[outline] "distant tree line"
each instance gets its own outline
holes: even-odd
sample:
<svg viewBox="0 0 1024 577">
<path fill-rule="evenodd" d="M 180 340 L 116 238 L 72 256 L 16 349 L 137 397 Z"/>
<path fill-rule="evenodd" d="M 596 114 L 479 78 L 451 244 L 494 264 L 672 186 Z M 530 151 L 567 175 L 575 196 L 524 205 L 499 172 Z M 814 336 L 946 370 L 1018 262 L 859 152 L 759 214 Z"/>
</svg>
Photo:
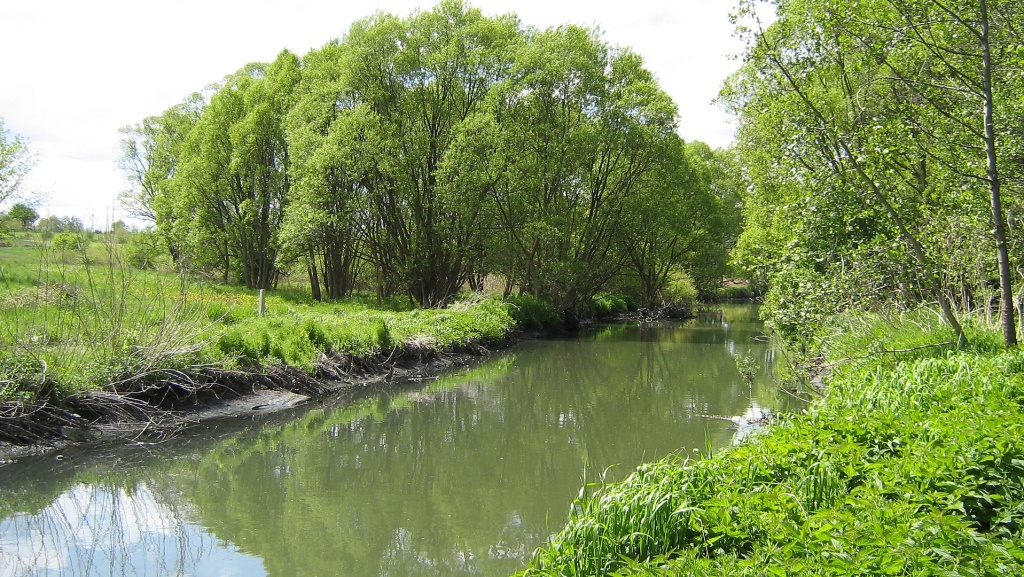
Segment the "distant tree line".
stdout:
<svg viewBox="0 0 1024 577">
<path fill-rule="evenodd" d="M 847 308 L 928 302 L 947 320 L 962 343 L 967 339 L 959 321 L 966 312 L 999 309 L 1005 344 L 1016 344 L 1014 302 L 1018 300 L 1024 253 L 1022 179 L 1024 172 L 1024 3 L 1006 0 L 781 0 L 771 4 L 777 15 L 768 26 L 758 18 L 763 2 L 743 0 L 738 14 L 749 43 L 742 68 L 725 87 L 723 98 L 740 118 L 738 149 L 753 191 L 745 204 L 747 224 L 734 255 L 755 280 L 771 285 L 768 301 L 775 326 L 790 333 L 802 331 L 809 323 Z"/>
<path fill-rule="evenodd" d="M 595 31 L 572 25 L 542 31 L 521 25 L 515 16 L 488 17 L 458 1 L 447 2 L 405 18 L 381 13 L 353 24 L 347 35 L 301 57 L 285 51 L 269 64 L 251 64 L 163 113 L 124 130 L 122 166 L 136 186 L 127 199 L 136 216 L 153 220 L 177 262 L 235 277 L 251 288 L 272 288 L 284 272 L 304 269 L 315 299 L 339 299 L 364 286 L 382 295 L 406 295 L 421 306 L 444 306 L 465 285 L 477 290 L 488 276 L 504 279 L 507 292 L 517 291 L 545 299 L 564 312 L 572 312 L 601 290 L 629 290 L 644 304 L 654 304 L 674 274 L 684 271 L 705 291 L 718 286 L 725 271 L 727 253 L 738 231 L 741 182 L 732 156 L 699 143 L 686 144 L 676 135 L 677 109 L 635 53 L 603 43 Z"/>
</svg>

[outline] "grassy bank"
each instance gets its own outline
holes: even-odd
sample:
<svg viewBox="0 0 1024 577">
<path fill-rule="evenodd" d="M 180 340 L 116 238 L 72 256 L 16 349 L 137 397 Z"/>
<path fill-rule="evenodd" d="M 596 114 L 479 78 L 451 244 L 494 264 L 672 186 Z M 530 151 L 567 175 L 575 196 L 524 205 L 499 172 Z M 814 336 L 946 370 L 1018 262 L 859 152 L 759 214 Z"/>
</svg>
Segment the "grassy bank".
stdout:
<svg viewBox="0 0 1024 577">
<path fill-rule="evenodd" d="M 323 380 L 371 369 L 376 364 L 407 358 L 424 359 L 500 341 L 515 327 L 514 308 L 495 299 L 477 298 L 438 310 L 415 310 L 402 301 L 378 303 L 373 298 L 356 298 L 337 303 L 319 303 L 286 288 L 267 295 L 265 315 L 259 317 L 257 292 L 194 277 L 185 279 L 169 270 L 139 270 L 125 263 L 119 246 L 95 242 L 84 249 L 55 249 L 51 247 L 3 247 L 0 251 L 0 440 L 28 440 L 79 422 L 67 423 L 68 414 L 35 431 L 25 430 L 40 406 L 64 409 L 87 420 L 103 419 L 104 406 L 145 413 L 146 407 L 180 401 L 212 387 L 249 388 L 263 384 L 289 388 L 316 387 Z"/>
<path fill-rule="evenodd" d="M 974 330 L 975 348 L 955 351 L 950 345 L 928 346 L 952 340 L 949 333 L 924 316 L 911 319 L 870 319 L 847 323 L 829 350 L 834 369 L 827 381 L 828 394 L 805 415 L 786 417 L 764 433 L 708 459 L 696 460 L 673 457 L 640 468 L 623 483 L 598 488 L 576 502 L 567 525 L 537 556 L 525 575 L 858 575 L 999 575 L 1020 573 L 1024 555 L 1020 544 L 1024 523 L 1024 351 L 1000 351 L 997 336 Z"/>
</svg>

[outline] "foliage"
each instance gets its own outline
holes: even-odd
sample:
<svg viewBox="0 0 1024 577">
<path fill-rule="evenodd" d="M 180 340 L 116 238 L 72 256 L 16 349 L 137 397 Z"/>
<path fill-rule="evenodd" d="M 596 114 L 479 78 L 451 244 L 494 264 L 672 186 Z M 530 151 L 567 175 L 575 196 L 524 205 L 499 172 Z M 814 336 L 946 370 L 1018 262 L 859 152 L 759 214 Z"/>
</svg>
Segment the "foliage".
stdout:
<svg viewBox="0 0 1024 577">
<path fill-rule="evenodd" d="M 863 323 L 857 338 L 882 338 L 882 346 L 899 348 L 911 341 L 947 342 L 946 346 L 917 349 L 907 353 L 881 354 L 841 364 L 829 382 L 829 396 L 804 415 L 786 417 L 768 431 L 709 459 L 695 460 L 675 456 L 640 468 L 623 483 L 604 486 L 575 502 L 568 524 L 537 556 L 525 575 L 669 574 L 728 575 L 945 574 L 1014 574 L 1024 562 L 1024 552 L 1018 544 L 1024 530 L 1024 413 L 1018 400 L 1024 398 L 1023 357 L 1019 351 L 998 352 L 984 349 L 952 351 L 948 327 L 937 333 L 923 332 L 918 325 L 883 320 Z"/>
<path fill-rule="evenodd" d="M 392 311 L 355 300 L 325 305 L 270 292 L 266 316 L 257 316 L 255 294 L 245 288 L 211 284 L 163 270 L 140 270 L 130 261 L 134 240 L 123 246 L 112 242 L 79 246 L 79 236 L 61 232 L 76 243 L 64 259 L 57 249 L 5 248 L 0 273 L 0 374 L 3 399 L 58 401 L 77 392 L 117 387 L 135 377 L 171 369 L 187 373 L 200 365 L 257 369 L 285 363 L 317 376 L 322 359 L 364 359 L 397 348 L 449 350 L 480 342 L 499 341 L 515 324 L 502 302 L 490 299 L 454 304 L 447 309 Z M 142 233 L 135 237 L 156 245 L 153 233 Z"/>
<path fill-rule="evenodd" d="M 39 214 L 33 208 L 22 203 L 17 203 L 10 208 L 7 212 L 6 218 L 17 222 L 21 230 L 31 229 L 32 225 L 39 219 Z"/>
<path fill-rule="evenodd" d="M 52 245 L 54 249 L 61 251 L 79 251 L 82 247 L 82 239 L 79 234 L 70 232 L 58 232 L 52 239 Z"/>
<path fill-rule="evenodd" d="M 271 288 L 278 280 L 277 255 L 280 250 L 279 229 L 288 200 L 290 182 L 288 178 L 289 158 L 282 122 L 291 102 L 291 94 L 299 78 L 299 59 L 285 50 L 270 64 L 250 64 L 226 79 L 224 85 L 215 93 L 186 137 L 176 160 L 178 167 L 170 185 L 174 191 L 171 228 L 173 239 L 191 256 L 216 266 L 226 275 L 232 271 L 249 289 Z"/>
<path fill-rule="evenodd" d="M 753 287 L 749 285 L 743 285 L 741 286 L 728 286 L 722 287 L 716 291 L 716 298 L 719 300 L 749 300 L 759 298 L 763 296 Z"/>
<path fill-rule="evenodd" d="M 797 298 L 790 279 L 826 284 L 840 297 L 825 308 L 928 301 L 938 303 L 947 321 L 959 332 L 960 313 L 972 311 L 991 278 L 999 278 L 1004 291 L 1009 284 L 999 232 L 1003 219 L 995 208 L 1003 197 L 1012 206 L 1019 204 L 1017 178 L 1020 143 L 1012 126 L 1021 106 L 1019 79 L 1009 71 L 1017 64 L 1018 29 L 1024 15 L 1013 2 L 847 2 L 835 0 L 793 0 L 778 3 L 777 19 L 769 26 L 761 26 L 754 3 L 744 1 L 740 10 L 749 42 L 742 69 L 723 90 L 723 100 L 740 116 L 739 150 L 754 187 L 746 202 L 747 225 L 733 257 L 757 283 L 785 293 L 768 299 L 788 309 L 782 315 L 797 316 L 800 308 L 815 308 L 815 295 Z M 983 112 L 991 109 L 993 85 L 1001 103 L 990 120 Z M 988 130 L 998 130 L 998 148 L 987 150 L 996 140 Z"/>
<path fill-rule="evenodd" d="M 0 117 L 0 206 L 8 201 L 20 198 L 26 194 L 23 188 L 24 180 L 35 165 L 36 160 L 25 139 L 18 135 L 11 136 L 10 131 L 5 128 L 3 119 Z"/>
<path fill-rule="evenodd" d="M 528 293 L 519 296 L 509 297 L 506 301 L 510 314 L 518 326 L 527 329 L 549 330 L 559 326 L 560 320 L 557 312 L 551 304 L 541 300 Z"/>
<path fill-rule="evenodd" d="M 627 312 L 630 308 L 626 298 L 621 295 L 606 293 L 600 293 L 593 296 L 590 303 L 585 312 L 592 317 L 603 317 Z"/>
<path fill-rule="evenodd" d="M 124 249 L 124 257 L 127 264 L 138 269 L 155 269 L 158 261 L 166 252 L 163 241 L 155 231 L 146 231 L 140 231 L 129 236 Z"/>
<path fill-rule="evenodd" d="M 684 270 L 675 270 L 670 273 L 665 287 L 662 291 L 663 303 L 670 308 L 689 308 L 696 304 L 698 295 L 698 291 L 689 275 Z"/>
<path fill-rule="evenodd" d="M 274 286 L 283 273 L 303 268 L 314 300 L 338 300 L 364 287 L 383 299 L 403 294 L 420 306 L 444 307 L 466 286 L 479 291 L 488 275 L 502 277 L 507 287 L 551 303 L 561 315 L 584 313 L 595 293 L 612 290 L 628 262 L 638 282 L 629 291 L 646 304 L 654 303 L 672 268 L 686 268 L 701 290 L 709 293 L 717 286 L 738 225 L 738 168 L 729 154 L 698 143 L 684 144 L 675 133 L 677 109 L 636 54 L 604 43 L 597 31 L 571 25 L 542 31 L 522 25 L 514 15 L 491 17 L 459 0 L 445 0 L 432 9 L 403 17 L 380 13 L 353 24 L 348 34 L 298 58 L 285 51 L 271 64 L 252 63 L 205 92 L 123 131 L 122 167 L 135 186 L 124 198 L 132 211 L 155 222 L 176 263 L 191 269 L 221 272 L 226 282 L 232 272 L 250 288 Z"/>
<path fill-rule="evenodd" d="M 43 233 L 44 237 L 48 234 L 51 236 L 56 233 L 66 232 L 71 233 L 79 233 L 84 232 L 84 225 L 81 220 L 76 217 L 65 217 L 50 216 L 40 219 L 36 225 L 37 232 Z"/>
</svg>

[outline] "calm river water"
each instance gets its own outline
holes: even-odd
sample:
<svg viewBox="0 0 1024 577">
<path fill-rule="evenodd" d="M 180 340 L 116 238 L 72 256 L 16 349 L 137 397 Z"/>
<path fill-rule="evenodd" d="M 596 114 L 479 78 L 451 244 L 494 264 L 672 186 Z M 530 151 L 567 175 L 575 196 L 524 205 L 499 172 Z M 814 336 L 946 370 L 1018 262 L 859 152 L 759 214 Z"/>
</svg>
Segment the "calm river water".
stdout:
<svg viewBox="0 0 1024 577">
<path fill-rule="evenodd" d="M 0 575 L 156 575 L 395 576 L 508 575 L 524 567 L 532 552 L 566 521 L 571 502 L 584 484 L 624 478 L 637 464 L 677 451 L 696 456 L 695 450 L 729 445 L 739 429 L 731 420 L 762 408 L 784 410 L 789 399 L 768 383 L 774 350 L 758 337 L 763 329 L 752 306 L 728 306 L 690 322 L 601 326 L 573 339 L 529 341 L 474 367 L 382 393 L 312 405 L 290 413 L 203 426 L 161 444 L 93 447 L 0 467 Z M 740 377 L 735 360 L 750 356 L 760 367 L 752 385 Z"/>
</svg>

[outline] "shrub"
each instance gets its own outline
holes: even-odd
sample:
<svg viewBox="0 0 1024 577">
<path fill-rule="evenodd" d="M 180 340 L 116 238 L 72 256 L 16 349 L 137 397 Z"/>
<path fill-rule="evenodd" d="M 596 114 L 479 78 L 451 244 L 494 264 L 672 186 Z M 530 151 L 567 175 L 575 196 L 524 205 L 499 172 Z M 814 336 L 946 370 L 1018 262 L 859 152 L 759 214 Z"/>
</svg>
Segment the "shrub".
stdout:
<svg viewBox="0 0 1024 577">
<path fill-rule="evenodd" d="M 76 251 L 81 249 L 82 243 L 82 239 L 78 234 L 69 232 L 62 232 L 54 235 L 52 239 L 52 245 L 54 249 L 65 251 Z"/>
<path fill-rule="evenodd" d="M 697 301 L 698 292 L 690 276 L 685 271 L 677 270 L 670 273 L 667 284 L 662 291 L 664 303 L 668 308 L 691 308 Z"/>
<path fill-rule="evenodd" d="M 589 316 L 599 317 L 628 312 L 629 308 L 626 299 L 620 295 L 604 293 L 600 293 L 593 297 L 586 311 Z"/>
<path fill-rule="evenodd" d="M 761 297 L 763 294 L 756 291 L 750 286 L 726 286 L 716 290 L 716 298 L 723 300 L 747 300 Z"/>
<path fill-rule="evenodd" d="M 149 231 L 142 231 L 130 235 L 125 246 L 124 253 L 126 261 L 130 266 L 139 269 L 155 269 L 157 261 L 164 252 L 162 243 L 159 237 L 155 232 Z"/>
<path fill-rule="evenodd" d="M 551 304 L 528 294 L 508 298 L 505 302 L 509 314 L 519 327 L 526 329 L 536 329 L 545 330 L 555 327 L 559 320 L 557 312 Z"/>
<path fill-rule="evenodd" d="M 382 319 L 377 322 L 376 331 L 376 340 L 377 344 L 381 350 L 393 349 L 395 345 L 395 342 L 388 324 L 385 320 Z"/>
</svg>

